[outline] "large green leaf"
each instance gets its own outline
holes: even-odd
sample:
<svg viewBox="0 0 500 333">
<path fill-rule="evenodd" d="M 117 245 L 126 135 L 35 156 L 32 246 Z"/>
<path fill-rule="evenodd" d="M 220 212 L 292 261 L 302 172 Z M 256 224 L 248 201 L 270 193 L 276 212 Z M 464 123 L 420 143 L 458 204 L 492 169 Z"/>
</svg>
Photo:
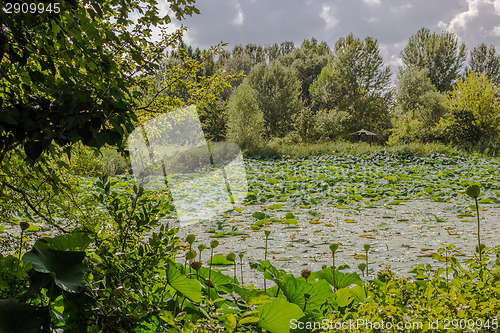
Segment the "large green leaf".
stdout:
<svg viewBox="0 0 500 333">
<path fill-rule="evenodd" d="M 208 262 L 207 264 L 218 265 L 233 265 L 234 263 L 234 262 L 227 260 L 225 255 L 221 254 L 215 254 Z"/>
<path fill-rule="evenodd" d="M 190 279 L 181 273 L 181 269 L 173 262 L 170 259 L 167 264 L 167 269 L 166 273 L 168 284 L 172 286 L 176 290 L 188 298 L 195 302 L 200 303 L 201 301 L 201 285 L 198 281 L 194 279 Z"/>
<path fill-rule="evenodd" d="M 338 290 L 349 286 L 353 284 L 362 285 L 365 283 L 363 281 L 356 272 L 350 273 L 343 273 L 337 270 L 335 272 L 335 280 L 333 274 L 333 270 L 329 268 L 322 269 L 324 270 L 313 273 L 311 277 L 315 279 L 323 279 L 327 281 L 330 285 L 335 286 Z"/>
<path fill-rule="evenodd" d="M 269 303 L 267 303 L 259 307 L 257 316 L 261 318 L 258 323 L 258 326 L 272 333 L 286 333 L 290 332 L 291 322 L 294 318 L 298 321 L 305 315 L 298 305 L 291 303 L 284 299 L 278 298 Z"/>
<path fill-rule="evenodd" d="M 198 272 L 199 276 L 203 278 L 204 279 L 208 279 L 209 275 L 210 275 L 211 280 L 214 285 L 229 284 L 233 282 L 233 278 L 223 274 L 220 272 L 212 269 L 211 274 L 209 268 L 203 267 L 202 266 Z"/>
<path fill-rule="evenodd" d="M 28 262 L 33 264 L 33 269 L 38 272 L 50 274 L 54 280 L 55 284 L 64 290 L 77 293 L 82 292 L 85 286 L 83 275 L 86 269 L 82 262 L 85 256 L 85 252 L 69 251 L 60 251 L 49 249 L 34 248 L 23 256 L 23 261 Z"/>
<path fill-rule="evenodd" d="M 256 269 L 261 272 L 263 272 L 265 277 L 272 280 L 280 286 L 286 274 L 287 273 L 283 270 L 279 270 L 271 264 L 269 260 L 259 260 L 258 263 L 251 263 L 249 268 Z"/>
<path fill-rule="evenodd" d="M 49 326 L 50 324 L 50 314 L 48 308 L 37 307 L 23 303 L 13 298 L 2 300 L 0 300 L 0 332 L 11 333 L 15 332 L 30 333 L 43 333 L 50 332 Z"/>
<path fill-rule="evenodd" d="M 329 298 L 335 296 L 328 281 L 322 280 L 311 284 L 301 279 L 295 278 L 292 274 L 285 276 L 285 281 L 281 286 L 283 293 L 291 303 L 297 304 L 302 309 L 306 308 L 307 309 L 318 308 Z M 305 306 L 305 295 L 308 295 L 307 308 Z"/>
<path fill-rule="evenodd" d="M 49 249 L 61 251 L 85 251 L 89 245 L 91 241 L 87 234 L 83 232 L 77 232 L 73 233 L 56 236 L 51 238 L 47 237 L 44 237 L 36 241 L 35 247 L 42 249 Z"/>
<path fill-rule="evenodd" d="M 312 289 L 312 285 L 302 280 L 296 278 L 290 274 L 285 277 L 284 282 L 281 286 L 283 293 L 287 298 L 289 302 L 296 304 L 301 308 L 299 309 L 304 309 L 305 305 L 305 294 L 311 295 Z"/>
</svg>

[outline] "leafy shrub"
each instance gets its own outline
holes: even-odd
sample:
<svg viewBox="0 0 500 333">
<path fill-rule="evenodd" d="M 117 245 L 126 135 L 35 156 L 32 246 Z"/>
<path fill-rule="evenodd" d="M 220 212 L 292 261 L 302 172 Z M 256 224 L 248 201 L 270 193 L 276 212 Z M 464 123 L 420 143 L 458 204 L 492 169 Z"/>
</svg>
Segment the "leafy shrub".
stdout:
<svg viewBox="0 0 500 333">
<path fill-rule="evenodd" d="M 321 141 L 331 140 L 337 138 L 344 137 L 347 133 L 349 128 L 351 128 L 354 116 L 346 111 L 332 110 L 322 109 L 317 112 L 314 117 L 314 122 L 313 137 L 314 137 Z"/>
</svg>

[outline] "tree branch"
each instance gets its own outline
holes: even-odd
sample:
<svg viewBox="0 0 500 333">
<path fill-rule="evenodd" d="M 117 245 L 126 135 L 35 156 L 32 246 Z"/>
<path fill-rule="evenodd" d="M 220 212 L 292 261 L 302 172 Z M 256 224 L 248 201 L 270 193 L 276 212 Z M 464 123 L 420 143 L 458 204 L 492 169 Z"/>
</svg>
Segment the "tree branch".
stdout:
<svg viewBox="0 0 500 333">
<path fill-rule="evenodd" d="M 61 227 L 57 225 L 52 221 L 51 221 L 44 215 L 31 203 L 27 194 L 22 190 L 17 188 L 12 185 L 5 182 L 3 182 L 3 185 L 16 192 L 22 195 L 23 198 L 26 203 L 30 208 L 31 209 L 46 222 L 51 225 L 57 228 L 64 233 L 68 233 L 68 231 Z"/>
</svg>

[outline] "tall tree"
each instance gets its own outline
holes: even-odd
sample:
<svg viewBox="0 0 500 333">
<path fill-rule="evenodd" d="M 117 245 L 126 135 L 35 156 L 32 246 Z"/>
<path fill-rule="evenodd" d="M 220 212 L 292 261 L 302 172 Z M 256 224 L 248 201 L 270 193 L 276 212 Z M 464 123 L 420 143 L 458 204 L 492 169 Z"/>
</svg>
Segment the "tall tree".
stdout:
<svg viewBox="0 0 500 333">
<path fill-rule="evenodd" d="M 492 45 L 488 48 L 485 43 L 481 43 L 481 44 L 475 47 L 470 53 L 470 58 L 469 62 L 468 71 L 473 72 L 479 72 L 487 75 L 494 85 L 500 86 L 500 54 L 497 54 L 494 46 Z"/>
<path fill-rule="evenodd" d="M 283 66 L 278 60 L 268 65 L 262 64 L 256 65 L 248 77 L 250 85 L 255 89 L 259 107 L 263 114 L 267 138 L 276 137 L 283 137 L 294 130 L 294 117 L 299 113 L 303 106 L 302 100 L 300 99 L 301 89 L 301 85 L 296 73 L 293 69 Z"/>
<path fill-rule="evenodd" d="M 340 118 L 352 120 L 345 130 L 358 130 L 362 128 L 369 129 L 383 134 L 388 126 L 388 105 L 390 98 L 390 68 L 384 65 L 377 41 L 369 36 L 364 41 L 351 35 L 338 40 L 334 49 L 334 54 L 331 61 L 322 71 L 310 88 L 312 111 L 329 110 L 347 112 L 351 117 L 344 116 Z"/>
<path fill-rule="evenodd" d="M 466 57 L 466 48 L 463 43 L 459 45 L 458 39 L 455 34 L 445 31 L 440 34 L 432 33 L 428 28 L 422 28 L 415 34 L 411 36 L 407 45 L 401 52 L 401 58 L 405 67 L 412 65 L 421 68 L 427 68 L 429 77 L 434 86 L 441 92 L 447 91 L 451 89 L 453 84 L 461 74 Z"/>
<path fill-rule="evenodd" d="M 293 68 L 297 73 L 298 77 L 301 82 L 301 97 L 305 105 L 310 105 L 311 99 L 310 100 L 309 87 L 321 72 L 328 62 L 329 48 L 324 42 L 318 46 L 316 39 L 311 40 L 313 41 L 305 40 L 299 49 L 295 49 L 290 54 L 280 57 L 278 60 L 286 66 Z"/>
<path fill-rule="evenodd" d="M 145 76 L 154 74 L 159 62 L 165 58 L 165 47 L 175 46 L 180 39 L 181 33 L 166 35 L 158 42 L 151 42 L 153 26 L 163 27 L 171 21 L 170 16 L 158 17 L 159 10 L 155 1 L 133 0 L 129 1 L 111 0 L 100 2 L 90 0 L 68 1 L 61 0 L 52 4 L 52 9 L 33 13 L 9 14 L 0 9 L 0 133 L 0 163 L 7 152 L 21 145 L 29 159 L 34 160 L 54 142 L 63 145 L 80 141 L 85 144 L 98 147 L 107 144 L 120 144 L 125 130 L 131 130 L 134 117 L 134 98 L 141 96 L 141 90 L 149 83 Z M 193 5 L 194 0 L 168 0 L 171 12 L 177 19 L 199 12 Z M 130 19 L 132 14 L 139 14 L 140 20 Z"/>
</svg>

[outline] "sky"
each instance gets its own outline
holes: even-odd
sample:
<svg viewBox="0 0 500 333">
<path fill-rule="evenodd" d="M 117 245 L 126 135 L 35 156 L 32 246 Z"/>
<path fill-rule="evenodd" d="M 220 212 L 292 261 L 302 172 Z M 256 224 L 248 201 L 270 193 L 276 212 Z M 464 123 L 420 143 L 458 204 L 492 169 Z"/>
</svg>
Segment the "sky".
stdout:
<svg viewBox="0 0 500 333">
<path fill-rule="evenodd" d="M 188 28 L 183 40 L 188 44 L 203 50 L 222 41 L 230 44 L 225 48 L 231 50 L 235 45 L 252 43 L 264 46 L 285 41 L 293 41 L 297 47 L 306 39 L 315 38 L 319 41 L 326 41 L 331 48 L 338 39 L 351 33 L 360 38 L 370 36 L 377 39 L 385 62 L 395 70 L 401 64 L 400 53 L 407 43 L 409 38 L 424 26 L 437 34 L 445 30 L 455 33 L 461 42 L 466 44 L 468 52 L 482 42 L 495 47 L 500 53 L 500 0 L 198 0 L 195 5 L 202 13 L 174 23 L 172 27 L 179 27 L 181 23 Z"/>
</svg>

